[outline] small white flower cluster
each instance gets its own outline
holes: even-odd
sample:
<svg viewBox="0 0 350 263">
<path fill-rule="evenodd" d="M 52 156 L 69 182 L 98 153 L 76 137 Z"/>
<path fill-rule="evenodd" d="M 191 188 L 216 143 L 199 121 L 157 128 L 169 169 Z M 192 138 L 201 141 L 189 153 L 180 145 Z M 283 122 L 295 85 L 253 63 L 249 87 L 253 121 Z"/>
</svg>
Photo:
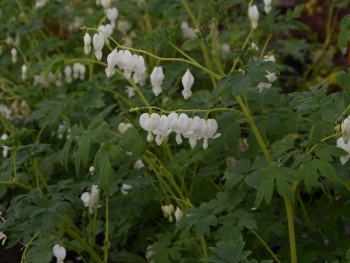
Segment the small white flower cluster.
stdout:
<svg viewBox="0 0 350 263">
<path fill-rule="evenodd" d="M 172 206 L 172 204 L 168 205 L 165 205 L 161 207 L 161 209 L 165 218 L 168 218 L 169 222 L 173 222 L 173 218 L 172 214 L 174 213 L 176 221 L 177 222 L 183 217 L 183 213 L 181 209 L 178 206 L 175 211 L 173 204 Z"/>
<path fill-rule="evenodd" d="M 88 207 L 89 209 L 89 213 L 92 214 L 97 205 L 99 196 L 99 190 L 98 185 L 92 185 L 90 192 L 85 192 L 81 195 L 81 199 L 84 203 L 85 207 Z"/>
<path fill-rule="evenodd" d="M 124 183 L 123 183 L 120 189 L 120 192 L 124 195 L 128 195 L 129 191 L 133 188 L 130 184 Z"/>
<path fill-rule="evenodd" d="M 64 247 L 57 244 L 53 246 L 53 253 L 57 260 L 57 263 L 64 263 L 64 261 L 66 257 L 66 251 Z"/>
<path fill-rule="evenodd" d="M 208 144 L 208 139 L 215 139 L 221 136 L 221 134 L 217 133 L 218 125 L 216 119 L 202 119 L 196 115 L 194 118 L 190 118 L 184 113 L 179 114 L 175 112 L 171 112 L 168 116 L 155 113 L 150 114 L 146 113 L 141 114 L 139 122 L 141 126 L 144 130 L 148 131 L 147 139 L 149 142 L 153 141 L 153 134 L 157 135 L 155 139 L 157 145 L 161 145 L 164 140 L 168 137 L 171 132 L 176 132 L 176 140 L 177 144 L 182 144 L 182 137 L 189 139 L 190 146 L 193 148 L 196 146 L 198 140 L 203 139 L 203 148 L 207 150 Z"/>
<path fill-rule="evenodd" d="M 107 61 L 108 65 L 105 71 L 108 78 L 115 74 L 115 66 L 118 66 L 119 69 L 124 71 L 124 76 L 128 79 L 130 79 L 132 74 L 133 81 L 136 83 L 142 82 L 145 78 L 147 76 L 145 62 L 143 56 L 134 54 L 133 56 L 129 50 L 120 50 L 114 49 L 107 57 Z"/>
<path fill-rule="evenodd" d="M 350 117 L 347 117 L 342 123 L 340 126 L 341 134 L 342 135 L 337 141 L 337 147 L 338 147 L 344 150 L 349 154 L 345 156 L 341 156 L 340 159 L 341 164 L 344 165 L 349 161 L 350 157 L 350 140 L 349 142 L 350 134 Z"/>
</svg>

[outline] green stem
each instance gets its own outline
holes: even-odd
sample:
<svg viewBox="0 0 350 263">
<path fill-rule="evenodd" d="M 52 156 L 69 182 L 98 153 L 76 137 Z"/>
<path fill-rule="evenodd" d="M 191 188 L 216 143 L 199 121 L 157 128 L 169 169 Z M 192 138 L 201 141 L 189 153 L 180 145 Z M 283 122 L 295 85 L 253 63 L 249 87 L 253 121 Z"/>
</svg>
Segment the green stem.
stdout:
<svg viewBox="0 0 350 263">
<path fill-rule="evenodd" d="M 12 133 L 13 131 L 11 127 L 7 121 L 4 117 L 0 116 L 0 121 L 5 128 L 9 133 Z"/>
<path fill-rule="evenodd" d="M 218 74 L 203 66 L 199 63 L 184 52 L 179 48 L 173 44 L 171 43 L 169 44 L 181 54 L 188 59 L 188 63 L 193 65 L 199 68 L 207 73 L 211 76 L 215 78 L 216 79 L 220 79 L 224 76 Z"/>
<path fill-rule="evenodd" d="M 31 244 L 36 238 L 40 233 L 40 231 L 38 231 L 29 241 L 25 246 L 24 249 L 21 259 L 21 263 L 25 263 L 26 262 L 25 259 L 26 254 Z"/>
<path fill-rule="evenodd" d="M 151 109 L 155 109 L 160 111 L 163 113 L 171 113 L 175 111 L 179 113 L 184 112 L 194 112 L 192 113 L 199 112 L 203 112 L 208 113 L 218 111 L 228 111 L 237 113 L 245 116 L 245 114 L 240 111 L 236 110 L 232 108 L 221 108 L 203 109 L 179 109 L 169 110 L 165 110 L 161 108 L 153 106 L 148 106 L 150 107 L 140 107 L 132 108 L 128 111 L 132 112 L 137 111 L 144 110 L 144 109 L 149 111 Z"/>
<path fill-rule="evenodd" d="M 76 241 L 81 244 L 94 260 L 97 263 L 104 263 L 100 258 L 100 256 L 96 254 L 92 247 L 90 247 L 82 237 L 81 237 L 74 231 L 68 227 L 64 225 L 61 225 L 62 229 L 68 234 Z"/>
<path fill-rule="evenodd" d="M 289 238 L 290 248 L 291 259 L 291 263 L 297 263 L 297 259 L 296 242 L 295 237 L 294 220 L 294 216 L 292 204 L 289 199 L 285 197 L 284 199 L 285 207 L 287 215 L 288 227 Z"/>
<path fill-rule="evenodd" d="M 267 250 L 273 258 L 277 263 L 280 263 L 280 261 L 277 256 L 270 248 L 260 235 L 255 231 L 252 229 L 250 229 L 250 230 L 263 245 Z"/>
<path fill-rule="evenodd" d="M 21 188 L 29 191 L 33 190 L 34 189 L 30 186 L 28 186 L 24 184 L 16 182 L 12 182 L 0 181 L 0 185 L 7 186 L 13 186 Z"/>
<path fill-rule="evenodd" d="M 208 257 L 207 247 L 206 242 L 204 237 L 203 235 L 200 239 L 202 246 L 203 252 L 205 259 L 209 258 Z M 208 262 L 206 260 L 204 262 Z"/>
<path fill-rule="evenodd" d="M 47 191 L 47 192 L 51 194 L 52 193 L 48 186 L 47 182 L 45 178 L 41 172 L 38 165 L 37 160 L 35 157 L 32 164 L 36 175 L 36 177 L 40 179 L 44 187 Z M 40 189 L 40 185 L 38 184 L 39 189 Z"/>
<path fill-rule="evenodd" d="M 14 146 L 13 149 L 13 170 L 14 168 L 13 175 L 13 182 L 17 182 L 17 170 L 16 155 L 17 155 L 16 146 Z"/>
<path fill-rule="evenodd" d="M 107 263 L 108 263 L 108 251 L 110 247 L 109 238 L 109 196 L 110 195 L 106 194 L 106 223 L 105 232 L 104 249 L 104 262 Z"/>
<path fill-rule="evenodd" d="M 257 128 L 255 123 L 251 115 L 247 104 L 246 106 L 245 104 L 239 96 L 236 99 L 246 117 L 247 121 L 251 127 L 254 134 L 265 157 L 265 158 L 270 165 L 273 161 L 265 143 L 262 138 L 261 134 Z M 294 220 L 293 211 L 293 207 L 291 202 L 288 198 L 284 197 L 284 200 L 287 217 L 288 224 L 289 240 L 290 245 L 291 263 L 297 263 L 296 243 L 295 239 Z"/>
</svg>

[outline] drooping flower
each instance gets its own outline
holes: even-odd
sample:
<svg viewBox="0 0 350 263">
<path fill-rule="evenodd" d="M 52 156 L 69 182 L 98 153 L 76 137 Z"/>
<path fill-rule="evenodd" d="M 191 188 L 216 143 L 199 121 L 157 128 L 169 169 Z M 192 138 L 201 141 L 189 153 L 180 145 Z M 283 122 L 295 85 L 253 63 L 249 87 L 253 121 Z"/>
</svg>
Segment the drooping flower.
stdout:
<svg viewBox="0 0 350 263">
<path fill-rule="evenodd" d="M 182 34 L 183 34 L 184 39 L 192 39 L 196 37 L 196 33 L 194 28 L 190 27 L 187 22 L 186 23 L 185 21 L 181 23 Z"/>
<path fill-rule="evenodd" d="M 194 78 L 189 69 L 187 69 L 187 70 L 183 77 L 182 78 L 182 83 L 184 88 L 182 92 L 184 99 L 188 99 L 192 94 L 191 88 L 194 82 Z"/>
<path fill-rule="evenodd" d="M 125 50 L 122 54 L 120 58 L 120 61 L 118 65 L 123 71 L 124 69 L 124 76 L 128 79 L 130 79 L 132 72 L 134 64 L 133 61 L 133 56 L 129 50 Z"/>
<path fill-rule="evenodd" d="M 11 51 L 11 59 L 13 63 L 16 63 L 17 61 L 17 52 L 16 48 L 12 48 Z"/>
<path fill-rule="evenodd" d="M 134 166 L 135 167 L 133 168 L 138 170 L 144 167 L 144 164 L 141 159 L 139 159 L 135 162 Z"/>
<path fill-rule="evenodd" d="M 272 0 L 264 0 L 264 9 L 267 15 L 271 10 L 272 8 Z"/>
<path fill-rule="evenodd" d="M 88 207 L 89 209 L 89 213 L 92 214 L 98 202 L 99 190 L 98 185 L 92 185 L 90 192 L 84 192 L 81 197 L 81 199 L 84 203 L 85 207 Z"/>
<path fill-rule="evenodd" d="M 126 94 L 127 92 L 128 98 L 131 98 L 136 95 L 135 89 L 131 86 L 126 85 L 128 86 L 124 87 L 126 88 L 125 90 Z"/>
<path fill-rule="evenodd" d="M 100 2 L 102 6 L 106 9 L 110 7 L 111 3 L 111 0 L 101 0 Z"/>
<path fill-rule="evenodd" d="M 251 6 L 249 8 L 248 14 L 250 21 L 252 29 L 256 29 L 258 25 L 259 16 L 259 12 L 257 6 L 255 5 Z"/>
<path fill-rule="evenodd" d="M 118 16 L 118 12 L 117 8 L 113 7 L 114 8 L 108 8 L 106 11 L 106 15 L 108 19 L 111 23 L 115 23 L 115 19 L 116 20 Z"/>
<path fill-rule="evenodd" d="M 84 80 L 86 71 L 85 65 L 82 64 L 78 62 L 73 64 L 73 78 L 76 79 Z"/>
<path fill-rule="evenodd" d="M 208 145 L 208 139 L 210 138 L 215 139 L 221 136 L 220 132 L 216 134 L 218 127 L 217 121 L 214 119 L 209 119 L 203 122 L 202 123 L 202 136 L 204 140 L 203 143 L 203 148 L 206 149 L 207 149 Z"/>
<path fill-rule="evenodd" d="M 136 83 L 140 82 L 145 74 L 146 70 L 145 62 L 143 56 L 137 55 L 133 55 L 133 72 L 134 70 L 133 79 L 135 83 Z"/>
<path fill-rule="evenodd" d="M 118 131 L 122 134 L 127 131 L 127 129 L 131 128 L 132 127 L 133 127 L 131 123 L 125 123 L 121 122 L 118 126 Z"/>
<path fill-rule="evenodd" d="M 100 32 L 101 33 L 99 33 L 94 34 L 93 39 L 93 44 L 95 51 L 96 49 L 95 53 L 96 59 L 100 61 L 102 57 L 102 51 L 104 44 L 104 34 Z"/>
<path fill-rule="evenodd" d="M 157 144 L 157 145 L 161 145 L 164 139 L 168 136 L 171 131 L 169 128 L 169 120 L 167 116 L 163 115 L 160 118 L 159 123 L 157 127 L 153 132 L 156 136 L 155 140 Z"/>
<path fill-rule="evenodd" d="M 53 246 L 53 253 L 54 255 L 57 259 L 57 263 L 64 263 L 64 261 L 66 257 L 66 252 L 65 248 L 57 244 Z"/>
<path fill-rule="evenodd" d="M 159 114 L 155 113 L 150 114 L 146 113 L 143 113 L 140 117 L 139 123 L 144 130 L 148 131 L 147 140 L 147 141 L 151 142 L 153 139 L 152 131 L 156 129 L 159 123 L 160 119 L 160 118 Z"/>
<path fill-rule="evenodd" d="M 184 113 L 181 113 L 176 121 L 172 126 L 171 129 L 176 133 L 176 137 L 175 137 L 177 144 L 181 144 L 182 142 L 181 134 L 183 133 L 187 133 L 188 131 L 187 129 L 189 125 L 189 120 L 188 116 Z"/>
<path fill-rule="evenodd" d="M 91 49 L 91 38 L 89 34 L 87 32 L 84 36 L 84 51 L 87 56 L 90 53 Z"/>
<path fill-rule="evenodd" d="M 129 193 L 129 189 L 130 191 L 133 187 L 129 184 L 123 183 L 121 188 L 120 189 L 120 190 L 123 195 L 127 195 Z"/>
<path fill-rule="evenodd" d="M 25 80 L 27 77 L 27 67 L 24 63 L 21 68 L 21 76 L 22 80 Z"/>
<path fill-rule="evenodd" d="M 72 78 L 72 70 L 71 66 L 67 65 L 64 69 L 65 80 L 67 83 L 71 83 L 73 79 Z"/>
<path fill-rule="evenodd" d="M 344 120 L 341 125 L 341 129 L 342 137 L 345 143 L 348 143 L 349 142 L 350 134 L 350 118 L 348 117 L 345 119 Z"/>
<path fill-rule="evenodd" d="M 4 247 L 5 244 L 5 240 L 6 242 L 7 237 L 4 233 L 0 232 L 0 240 L 2 240 L 2 244 Z"/>
<path fill-rule="evenodd" d="M 339 139 L 338 137 L 337 143 L 337 147 L 338 147 L 344 150 L 349 154 L 345 156 L 341 156 L 340 159 L 341 164 L 344 165 L 349 161 L 350 157 L 350 142 L 348 142 L 346 143 L 343 138 L 344 137 L 340 137 Z"/>
<path fill-rule="evenodd" d="M 3 157 L 6 158 L 8 154 L 10 148 L 6 146 L 2 146 L 3 149 L 2 152 Z M 3 134 L 2 135 L 0 139 L 3 140 L 7 140 L 5 139 L 9 136 L 5 133 Z"/>
<path fill-rule="evenodd" d="M 115 74 L 115 67 L 119 62 L 120 58 L 121 60 L 120 55 L 122 53 L 118 53 L 117 49 L 114 49 L 107 57 L 107 61 L 108 65 L 106 69 L 105 68 L 105 72 L 108 78 Z"/>
<path fill-rule="evenodd" d="M 157 96 L 162 92 L 161 84 L 162 85 L 164 78 L 164 76 L 162 67 L 155 67 L 152 72 L 150 76 L 152 86 L 152 90 L 156 97 Z"/>
<path fill-rule="evenodd" d="M 175 217 L 177 223 L 183 216 L 183 212 L 182 211 L 178 206 L 175 211 Z"/>
<path fill-rule="evenodd" d="M 173 222 L 173 219 L 172 214 L 174 211 L 174 207 L 171 203 L 170 205 L 165 205 L 161 207 L 163 214 L 165 218 L 168 218 L 169 222 Z"/>
</svg>

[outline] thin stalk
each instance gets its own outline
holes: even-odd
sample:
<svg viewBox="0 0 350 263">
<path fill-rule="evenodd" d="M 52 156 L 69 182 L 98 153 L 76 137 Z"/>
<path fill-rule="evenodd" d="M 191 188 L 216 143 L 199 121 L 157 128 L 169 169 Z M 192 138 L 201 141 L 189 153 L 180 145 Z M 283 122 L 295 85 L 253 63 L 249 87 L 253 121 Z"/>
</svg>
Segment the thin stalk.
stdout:
<svg viewBox="0 0 350 263">
<path fill-rule="evenodd" d="M 277 263 L 280 263 L 280 261 L 277 256 L 270 248 L 264 240 L 257 232 L 252 229 L 250 229 L 250 230 L 263 245 L 267 250 L 273 258 Z"/>
<path fill-rule="evenodd" d="M 187 12 L 190 16 L 193 23 L 198 30 L 200 26 L 195 16 L 186 0 L 182 0 L 182 3 Z M 209 47 L 204 45 L 202 42 L 201 44 L 200 44 L 204 60 L 206 65 L 210 65 L 210 59 L 208 51 Z M 209 74 L 209 76 L 212 82 L 214 89 L 216 85 L 216 83 L 213 75 Z M 184 56 L 184 52 L 180 54 L 183 54 Z M 175 49 L 178 50 L 179 52 L 179 49 Z M 174 45 L 172 44 L 171 44 L 172 46 Z M 188 56 L 187 58 L 189 58 Z"/>
<path fill-rule="evenodd" d="M 26 262 L 25 259 L 26 254 L 31 244 L 37 237 L 40 233 L 40 229 L 29 241 L 24 247 L 24 251 L 23 251 L 21 259 L 21 263 L 25 263 Z"/>
<path fill-rule="evenodd" d="M 21 188 L 29 191 L 33 190 L 34 189 L 30 186 L 28 186 L 24 184 L 16 182 L 12 182 L 0 181 L 0 185 L 7 186 L 13 186 Z"/>
<path fill-rule="evenodd" d="M 290 245 L 291 263 L 297 263 L 296 243 L 295 239 L 294 218 L 293 211 L 293 207 L 291 202 L 288 198 L 284 197 L 284 200 L 287 217 L 288 224 L 289 240 Z M 249 111 L 249 109 L 242 100 L 239 96 L 236 99 L 238 103 L 241 107 L 243 112 L 246 116 L 247 121 L 251 127 L 254 134 L 264 155 L 266 160 L 270 164 L 273 162 L 270 154 L 265 143 L 262 138 L 260 133 L 256 126 L 254 121 Z"/>
<path fill-rule="evenodd" d="M 173 44 L 171 43 L 169 44 L 181 54 L 188 59 L 189 62 L 188 63 L 193 65 L 201 69 L 207 73 L 212 77 L 216 79 L 220 79 L 224 76 L 219 74 L 218 74 L 203 66 L 199 63 L 184 52 L 179 48 Z"/>
<path fill-rule="evenodd" d="M 107 263 L 108 263 L 108 251 L 110 247 L 109 238 L 109 196 L 110 195 L 106 194 L 106 223 L 105 232 L 104 249 L 104 262 Z"/>
<path fill-rule="evenodd" d="M 200 239 L 200 240 L 202 247 L 203 253 L 206 260 L 208 257 L 207 247 L 206 242 L 204 238 L 204 237 L 203 235 Z M 207 263 L 208 262 L 207 260 L 203 261 Z"/>
<path fill-rule="evenodd" d="M 12 133 L 13 131 L 10 125 L 4 117 L 0 116 L 0 121 L 5 128 L 9 133 Z"/>
<path fill-rule="evenodd" d="M 288 198 L 285 197 L 284 200 L 286 212 L 287 213 L 288 229 L 289 237 L 291 262 L 293 263 L 297 263 L 297 259 L 296 242 L 295 237 L 294 220 L 294 216 L 292 204 L 288 199 Z"/>
<path fill-rule="evenodd" d="M 16 155 L 17 155 L 16 146 L 14 146 L 13 149 L 13 170 L 14 168 L 13 175 L 13 182 L 17 182 L 17 170 Z"/>
<path fill-rule="evenodd" d="M 87 244 L 86 241 L 71 229 L 68 227 L 64 225 L 60 225 L 65 232 L 69 235 L 75 240 L 82 245 L 96 263 L 104 263 L 100 258 L 100 256 L 96 254 L 92 247 Z"/>
<path fill-rule="evenodd" d="M 161 108 L 153 106 L 148 106 L 150 107 L 141 107 L 131 108 L 129 111 L 131 112 L 145 110 L 149 110 L 153 109 L 161 111 L 163 113 L 170 113 L 175 111 L 179 113 L 184 112 L 193 112 L 193 113 L 197 112 L 201 112 L 208 113 L 218 111 L 228 111 L 243 115 L 245 116 L 245 114 L 240 111 L 236 110 L 232 108 L 221 108 L 203 109 L 179 109 L 169 110 L 165 110 Z"/>
<path fill-rule="evenodd" d="M 37 160 L 35 157 L 32 164 L 37 178 L 41 180 L 42 183 L 47 192 L 51 194 L 52 193 L 48 186 L 47 182 L 45 178 L 41 172 L 38 166 Z M 37 186 L 40 188 L 40 185 Z"/>
<path fill-rule="evenodd" d="M 264 56 L 267 46 L 271 39 L 272 38 L 272 34 L 270 34 L 265 42 L 262 50 L 260 54 L 260 58 L 261 60 Z"/>
</svg>

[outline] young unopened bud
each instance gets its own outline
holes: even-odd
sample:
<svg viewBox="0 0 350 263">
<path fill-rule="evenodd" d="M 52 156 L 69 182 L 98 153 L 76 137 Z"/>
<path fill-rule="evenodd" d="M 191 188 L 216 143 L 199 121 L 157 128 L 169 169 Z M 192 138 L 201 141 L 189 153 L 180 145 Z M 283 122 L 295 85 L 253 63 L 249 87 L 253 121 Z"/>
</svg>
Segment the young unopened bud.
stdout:
<svg viewBox="0 0 350 263">
<path fill-rule="evenodd" d="M 89 34 L 87 32 L 84 36 L 84 51 L 87 56 L 90 53 L 91 49 L 91 38 Z"/>
</svg>

